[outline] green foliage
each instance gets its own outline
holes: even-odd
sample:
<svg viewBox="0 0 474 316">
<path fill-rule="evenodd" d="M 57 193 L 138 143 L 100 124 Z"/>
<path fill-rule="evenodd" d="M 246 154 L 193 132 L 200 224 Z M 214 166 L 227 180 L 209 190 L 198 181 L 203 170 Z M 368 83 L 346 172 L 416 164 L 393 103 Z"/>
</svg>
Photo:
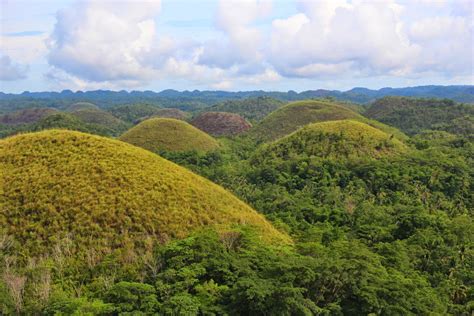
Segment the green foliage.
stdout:
<svg viewBox="0 0 474 316">
<path fill-rule="evenodd" d="M 105 300 L 106 302 L 114 305 L 114 312 L 118 314 L 122 314 L 134 312 L 135 313 L 152 314 L 158 310 L 159 306 L 155 293 L 154 287 L 150 285 L 141 283 L 125 282 L 120 282 L 113 285 L 110 290 L 109 289 L 105 295 Z"/>
<path fill-rule="evenodd" d="M 262 122 L 254 127 L 249 133 L 255 139 L 266 141 L 271 141 L 287 135 L 308 124 L 313 123 L 338 120 L 345 120 L 347 119 L 359 121 L 370 125 L 396 136 L 400 139 L 405 139 L 404 135 L 397 130 L 384 125 L 379 122 L 369 120 L 341 104 L 325 99 L 309 100 L 294 102 L 286 105 L 273 112 L 262 120 Z"/>
<path fill-rule="evenodd" d="M 56 109 L 46 108 L 29 108 L 6 114 L 0 116 L 0 124 L 10 125 L 14 125 L 34 123 L 50 115 L 57 113 Z"/>
<path fill-rule="evenodd" d="M 160 107 L 154 105 L 148 104 L 134 104 L 130 105 L 115 106 L 108 110 L 111 114 L 120 119 L 126 122 L 134 123 L 143 118 L 150 117 L 158 114 L 160 110 Z"/>
<path fill-rule="evenodd" d="M 66 111 L 71 112 L 77 111 L 80 110 L 100 110 L 99 107 L 92 103 L 88 102 L 77 102 L 67 106 Z"/>
<path fill-rule="evenodd" d="M 239 100 L 228 100 L 210 107 L 205 111 L 224 112 L 237 113 L 252 122 L 256 122 L 260 121 L 267 115 L 285 104 L 283 101 L 269 97 L 258 97 L 256 98 L 251 98 Z"/>
<path fill-rule="evenodd" d="M 163 150 L 174 152 L 190 151 L 205 152 L 215 150 L 219 145 L 216 140 L 204 132 L 181 120 L 166 118 L 153 118 L 144 121 L 132 128 L 121 136 L 120 140 L 151 151 L 156 152 Z"/>
<path fill-rule="evenodd" d="M 96 126 L 100 126 L 108 130 L 110 135 L 115 136 L 119 135 L 128 129 L 129 125 L 123 121 L 115 117 L 111 114 L 107 112 L 97 109 L 81 109 L 70 113 L 87 124 L 91 124 Z"/>
<path fill-rule="evenodd" d="M 398 128 L 409 135 L 414 135 L 428 129 L 441 130 L 456 134 L 474 138 L 474 106 L 471 104 L 459 104 L 447 99 L 429 99 L 398 97 L 385 97 L 374 102 L 364 114 L 369 117 Z"/>
</svg>

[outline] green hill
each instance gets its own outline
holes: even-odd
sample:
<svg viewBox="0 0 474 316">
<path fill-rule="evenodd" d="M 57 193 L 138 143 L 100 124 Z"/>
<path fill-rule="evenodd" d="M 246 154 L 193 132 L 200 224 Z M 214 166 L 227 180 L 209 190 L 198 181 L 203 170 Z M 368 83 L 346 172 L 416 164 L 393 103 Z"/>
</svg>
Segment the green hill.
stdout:
<svg viewBox="0 0 474 316">
<path fill-rule="evenodd" d="M 269 97 L 258 97 L 256 98 L 250 98 L 239 100 L 228 100 L 210 107 L 205 111 L 222 112 L 227 112 L 239 114 L 248 120 L 254 122 L 262 120 L 264 117 L 273 111 L 285 105 L 283 101 Z"/>
<path fill-rule="evenodd" d="M 191 124 L 203 131 L 211 135 L 216 136 L 231 136 L 240 134 L 246 131 L 251 128 L 251 124 L 249 122 L 239 115 L 234 113 L 220 112 L 206 112 L 199 115 L 191 121 Z"/>
<path fill-rule="evenodd" d="M 367 110 L 364 114 L 368 117 L 382 122 L 398 128 L 409 135 L 414 135 L 424 130 L 430 129 L 437 130 L 443 130 L 451 133 L 470 137 L 474 137 L 474 105 L 470 104 L 461 104 L 445 99 L 428 99 L 401 97 L 396 97 L 392 96 L 383 98 L 375 101 Z"/>
<path fill-rule="evenodd" d="M 158 114 L 161 109 L 160 107 L 148 104 L 134 104 L 130 105 L 126 105 L 118 106 L 112 108 L 108 110 L 111 114 L 120 119 L 126 122 L 135 123 L 140 120 L 144 118 L 153 116 Z"/>
<path fill-rule="evenodd" d="M 218 142 L 210 136 L 202 131 L 183 121 L 169 118 L 153 118 L 144 121 L 132 128 L 121 136 L 119 140 L 144 148 L 153 152 L 158 152 L 162 150 L 169 151 L 192 151 L 205 152 L 218 148 Z"/>
<path fill-rule="evenodd" d="M 159 109 L 155 115 L 156 116 L 166 118 L 172 118 L 182 120 L 186 120 L 190 118 L 190 114 L 181 110 L 172 108 L 162 108 L 164 109 Z"/>
<path fill-rule="evenodd" d="M 67 111 L 72 112 L 79 110 L 99 110 L 99 107 L 96 105 L 92 103 L 88 102 L 78 102 L 68 106 L 66 109 Z"/>
<path fill-rule="evenodd" d="M 128 129 L 129 125 L 123 121 L 117 118 L 110 113 L 101 110 L 93 109 L 80 109 L 70 113 L 84 122 L 88 124 L 92 124 L 100 126 L 105 128 L 111 132 L 108 133 L 116 137 Z"/>
<path fill-rule="evenodd" d="M 407 147 L 401 142 L 390 135 L 380 130 L 361 122 L 350 120 L 340 120 L 338 121 L 330 121 L 310 124 L 289 135 L 269 144 L 264 146 L 256 156 L 258 161 L 277 158 L 285 160 L 289 160 L 296 157 L 301 158 L 302 156 L 309 157 L 331 158 L 344 159 L 348 158 L 353 159 L 379 158 L 385 156 L 400 153 L 405 151 Z"/>
<path fill-rule="evenodd" d="M 224 229 L 236 224 L 247 224 L 254 227 L 265 241 L 289 241 L 288 237 L 277 231 L 259 214 L 219 186 L 150 152 L 117 140 L 71 131 L 50 130 L 41 132 L 20 135 L 0 140 L 0 206 L 0 230 L 19 241 L 20 253 L 34 255 L 43 255 L 61 238 L 68 236 L 72 238 L 76 252 L 92 248 L 102 252 L 121 247 L 128 243 L 139 245 L 146 238 L 156 238 L 160 237 L 181 238 L 200 227 L 211 226 Z"/>
<path fill-rule="evenodd" d="M 257 139 L 265 141 L 275 140 L 289 134 L 306 125 L 312 123 L 328 121 L 351 119 L 366 123 L 396 136 L 400 139 L 406 139 L 405 135 L 394 128 L 389 127 L 376 121 L 372 121 L 353 111 L 337 103 L 326 100 L 305 100 L 291 103 L 273 112 L 251 130 L 248 134 Z"/>
</svg>

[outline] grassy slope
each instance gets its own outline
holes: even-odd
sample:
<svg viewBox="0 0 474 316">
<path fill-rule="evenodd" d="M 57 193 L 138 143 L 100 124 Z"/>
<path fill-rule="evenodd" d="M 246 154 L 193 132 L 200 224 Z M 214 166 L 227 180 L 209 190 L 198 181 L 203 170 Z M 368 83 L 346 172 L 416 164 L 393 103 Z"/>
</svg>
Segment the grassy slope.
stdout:
<svg viewBox="0 0 474 316">
<path fill-rule="evenodd" d="M 283 101 L 269 97 L 259 97 L 255 98 L 251 98 L 240 100 L 228 100 L 213 106 L 204 111 L 223 112 L 227 112 L 236 113 L 242 116 L 250 121 L 254 122 L 262 120 L 266 115 L 279 108 L 285 104 Z"/>
<path fill-rule="evenodd" d="M 325 158 L 377 158 L 404 152 L 408 148 L 403 143 L 390 135 L 378 129 L 361 122 L 350 120 L 340 120 L 338 121 L 330 121 L 310 124 L 289 135 L 278 140 L 263 147 L 261 151 L 257 156 L 261 157 L 257 160 L 262 160 L 275 158 L 288 159 L 303 155 L 310 157 L 314 156 Z"/>
<path fill-rule="evenodd" d="M 112 107 L 112 108 L 108 110 L 113 115 L 118 118 L 122 120 L 130 123 L 134 123 L 144 118 L 149 117 L 156 115 L 161 109 L 160 107 L 148 104 L 133 104 L 129 105 L 125 105 Z"/>
<path fill-rule="evenodd" d="M 213 138 L 204 132 L 185 122 L 180 120 L 168 118 L 153 118 L 142 122 L 125 133 L 119 138 L 121 140 L 140 147 L 144 148 L 153 152 L 157 152 L 161 150 L 172 151 L 198 151 L 205 152 L 218 148 L 218 142 Z"/>
<path fill-rule="evenodd" d="M 77 132 L 51 130 L 11 137 L 0 141 L 0 231 L 12 236 L 21 243 L 22 252 L 38 255 L 44 253 L 62 237 L 69 234 L 80 250 L 93 248 L 101 251 L 122 246 L 127 243 L 139 243 L 148 236 L 168 236 L 174 238 L 184 237 L 197 228 L 209 225 L 224 228 L 236 224 L 247 224 L 255 227 L 265 241 L 289 242 L 288 237 L 280 233 L 259 214 L 219 186 L 146 150 L 119 141 Z"/>
<path fill-rule="evenodd" d="M 88 102 L 78 102 L 68 106 L 66 109 L 67 111 L 72 112 L 79 110 L 100 110 L 98 106 L 92 103 Z"/>
<path fill-rule="evenodd" d="M 355 112 L 337 103 L 324 100 L 305 100 L 291 103 L 273 112 L 264 119 L 260 124 L 255 126 L 248 134 L 260 140 L 269 141 L 274 140 L 289 134 L 306 125 L 311 123 L 329 121 L 349 119 L 355 120 L 366 123 L 396 136 L 400 139 L 406 139 L 405 135 L 397 130 L 378 122 L 370 120 Z"/>
<path fill-rule="evenodd" d="M 221 112 L 204 112 L 194 118 L 191 122 L 192 125 L 209 134 L 215 136 L 231 136 L 240 134 L 245 132 L 253 126 L 246 120 L 241 116 L 235 113 Z"/>
<path fill-rule="evenodd" d="M 473 137 L 474 133 L 474 106 L 469 104 L 457 104 L 450 100 L 434 99 L 427 99 L 400 97 L 385 97 L 374 102 L 367 110 L 364 114 L 368 117 L 396 127 L 409 135 L 413 135 L 427 129 L 431 129 L 444 130 L 455 134 Z"/>
<path fill-rule="evenodd" d="M 118 135 L 126 130 L 130 126 L 128 124 L 112 115 L 112 114 L 101 110 L 91 109 L 80 109 L 82 110 L 77 110 L 71 113 L 71 114 L 80 119 L 84 122 L 89 124 L 93 124 L 97 125 L 102 126 L 110 130 L 112 135 Z"/>
</svg>

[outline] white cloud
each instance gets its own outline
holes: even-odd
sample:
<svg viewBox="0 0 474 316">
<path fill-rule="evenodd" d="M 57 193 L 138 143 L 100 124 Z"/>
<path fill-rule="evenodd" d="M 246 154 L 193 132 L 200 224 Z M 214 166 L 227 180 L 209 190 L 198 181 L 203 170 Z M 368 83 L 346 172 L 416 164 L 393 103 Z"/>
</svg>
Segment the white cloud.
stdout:
<svg viewBox="0 0 474 316">
<path fill-rule="evenodd" d="M 298 1 L 295 6 L 297 12 L 286 17 L 280 13 L 271 21 L 272 5 L 269 0 L 220 0 L 217 6 L 214 29 L 207 41 L 199 41 L 195 38 L 181 38 L 157 32 L 161 4 L 159 0 L 129 1 L 118 2 L 114 1 L 85 0 L 57 13 L 57 22 L 48 42 L 48 62 L 53 66 L 47 77 L 52 80 L 67 82 L 76 87 L 139 87 L 157 80 L 183 80 L 192 84 L 224 89 L 229 89 L 239 84 L 255 85 L 280 81 L 286 78 L 302 78 L 318 80 L 386 76 L 413 78 L 426 75 L 454 77 L 473 76 L 473 34 L 472 7 L 469 2 L 464 0 L 436 2 L 435 6 L 431 0 L 401 1 L 392 0 L 374 1 L 364 0 Z"/>
<path fill-rule="evenodd" d="M 159 0 L 151 1 L 129 2 L 94 1 L 81 2 L 58 13 L 55 28 L 48 43 L 50 50 L 48 57 L 50 64 L 79 78 L 91 81 L 130 80 L 145 80 L 153 77 L 153 69 L 144 65 L 142 59 L 152 48 L 155 43 L 155 24 L 154 17 L 160 12 L 161 4 Z"/>
<path fill-rule="evenodd" d="M 27 77 L 26 75 L 28 68 L 27 66 L 24 66 L 14 63 L 9 56 L 3 55 L 5 56 L 0 56 L 0 80 L 5 81 L 12 81 L 17 80 L 24 79 Z"/>
</svg>

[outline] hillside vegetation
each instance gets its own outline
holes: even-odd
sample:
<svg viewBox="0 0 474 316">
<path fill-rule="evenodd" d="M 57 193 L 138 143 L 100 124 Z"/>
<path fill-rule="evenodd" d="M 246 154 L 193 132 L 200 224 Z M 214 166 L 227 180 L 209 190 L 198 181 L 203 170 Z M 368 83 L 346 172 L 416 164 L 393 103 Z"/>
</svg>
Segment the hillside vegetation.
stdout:
<svg viewBox="0 0 474 316">
<path fill-rule="evenodd" d="M 135 123 L 143 118 L 150 117 L 155 115 L 159 112 L 161 108 L 157 106 L 148 104 L 133 104 L 127 105 L 115 106 L 108 110 L 111 114 L 120 119 L 126 122 Z"/>
<path fill-rule="evenodd" d="M 190 151 L 205 152 L 216 149 L 219 146 L 217 141 L 204 132 L 185 122 L 180 120 L 168 118 L 151 118 L 140 123 L 122 135 L 119 140 L 144 148 L 153 152 L 166 151 L 176 152 L 179 151 Z"/>
<path fill-rule="evenodd" d="M 71 131 L 52 130 L 11 137 L 0 141 L 1 185 L 1 201 L 0 226 L 2 231 L 16 240 L 21 246 L 19 253 L 33 255 L 50 253 L 58 241 L 68 236 L 73 239 L 75 253 L 92 249 L 100 251 L 121 247 L 128 243 L 139 245 L 147 238 L 163 237 L 182 238 L 200 226 L 220 226 L 228 228 L 234 224 L 246 224 L 256 227 L 264 240 L 289 240 L 277 231 L 259 214 L 220 187 L 152 153 L 119 141 Z"/>
<path fill-rule="evenodd" d="M 116 137 L 128 129 L 130 125 L 119 119 L 115 117 L 111 114 L 107 112 L 101 110 L 91 109 L 80 109 L 70 113 L 80 119 L 85 123 L 100 126 L 109 130 L 109 134 Z"/>
<path fill-rule="evenodd" d="M 234 113 L 218 112 L 206 112 L 199 115 L 191 121 L 192 125 L 209 134 L 215 136 L 231 136 L 240 134 L 246 131 L 251 128 L 251 124 L 239 115 Z"/>
<path fill-rule="evenodd" d="M 287 136 L 282 138 L 277 141 L 266 146 L 259 152 L 256 159 L 260 161 L 262 160 L 280 158 L 278 159 L 290 160 L 295 158 L 308 157 L 315 157 L 339 159 L 362 159 L 383 157 L 389 155 L 400 153 L 406 150 L 406 146 L 398 140 L 382 131 L 363 123 L 350 120 L 342 120 L 338 121 L 332 121 L 310 124 Z"/>
<path fill-rule="evenodd" d="M 77 102 L 67 106 L 66 110 L 70 112 L 72 112 L 80 110 L 99 110 L 99 107 L 96 105 L 92 103 L 88 102 Z"/>
<path fill-rule="evenodd" d="M 34 123 L 50 115 L 57 113 L 58 111 L 54 109 L 48 108 L 30 108 L 28 109 L 21 110 L 6 114 L 0 116 L 0 124 L 13 125 L 25 124 Z"/>
<path fill-rule="evenodd" d="M 369 120 L 357 113 L 335 102 L 327 100 L 308 100 L 290 103 L 271 113 L 250 131 L 249 135 L 257 139 L 267 141 L 274 140 L 289 134 L 306 125 L 312 123 L 348 119 L 360 121 L 366 123 L 389 133 L 394 134 L 401 139 L 407 138 L 402 133 L 379 122 Z"/>
<path fill-rule="evenodd" d="M 208 108 L 204 111 L 221 112 L 226 112 L 239 114 L 248 120 L 252 122 L 257 122 L 263 119 L 267 115 L 285 104 L 283 101 L 269 97 L 258 97 L 256 98 L 250 98 L 239 100 L 228 100 Z"/>
<path fill-rule="evenodd" d="M 430 129 L 447 131 L 454 134 L 462 135 L 474 138 L 474 105 L 470 104 L 461 104 L 445 99 L 424 99 L 418 98 L 396 97 L 392 96 L 380 99 L 374 102 L 367 110 L 364 114 L 368 117 L 398 128 L 409 135 L 414 135 L 424 130 Z"/>
</svg>

